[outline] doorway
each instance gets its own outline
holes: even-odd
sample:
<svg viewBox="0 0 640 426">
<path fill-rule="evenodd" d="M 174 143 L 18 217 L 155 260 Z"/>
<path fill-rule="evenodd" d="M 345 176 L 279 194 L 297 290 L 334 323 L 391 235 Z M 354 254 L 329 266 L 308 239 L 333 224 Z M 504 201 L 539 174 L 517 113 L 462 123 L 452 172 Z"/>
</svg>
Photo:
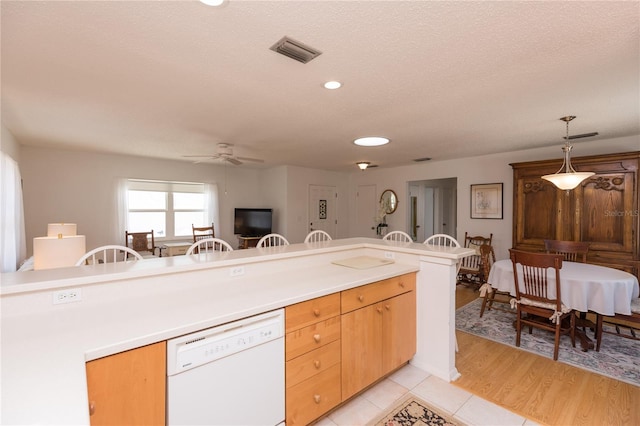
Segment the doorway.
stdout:
<svg viewBox="0 0 640 426">
<path fill-rule="evenodd" d="M 322 230 L 328 233 L 332 238 L 336 238 L 337 223 L 336 222 L 336 199 L 337 195 L 336 186 L 309 185 L 309 225 L 308 232 L 315 230 Z"/>
<path fill-rule="evenodd" d="M 450 235 L 455 238 L 457 233 L 457 178 L 416 181 L 409 182 L 409 220 L 410 228 L 409 233 L 415 241 L 421 242 L 432 235 L 440 233 Z"/>
</svg>

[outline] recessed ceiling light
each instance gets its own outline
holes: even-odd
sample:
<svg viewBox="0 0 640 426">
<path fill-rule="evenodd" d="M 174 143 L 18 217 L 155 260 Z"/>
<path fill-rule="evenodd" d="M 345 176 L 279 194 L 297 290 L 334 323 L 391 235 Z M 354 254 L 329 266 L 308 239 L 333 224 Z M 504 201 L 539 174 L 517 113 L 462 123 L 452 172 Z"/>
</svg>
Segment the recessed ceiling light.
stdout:
<svg viewBox="0 0 640 426">
<path fill-rule="evenodd" d="M 209 6 L 214 6 L 214 7 L 218 6 L 222 6 L 226 1 L 227 0 L 198 0 L 202 3 Z"/>
<path fill-rule="evenodd" d="M 366 162 L 362 161 L 355 164 L 361 169 L 359 170 L 365 170 L 370 164 L 370 162 Z"/>
<path fill-rule="evenodd" d="M 361 146 L 380 146 L 389 143 L 389 139 L 384 137 L 381 137 L 374 136 L 370 137 L 365 137 L 354 140 L 354 144 Z"/>
<path fill-rule="evenodd" d="M 329 81 L 324 84 L 324 88 L 332 90 L 337 89 L 341 87 L 341 83 L 338 81 Z"/>
</svg>

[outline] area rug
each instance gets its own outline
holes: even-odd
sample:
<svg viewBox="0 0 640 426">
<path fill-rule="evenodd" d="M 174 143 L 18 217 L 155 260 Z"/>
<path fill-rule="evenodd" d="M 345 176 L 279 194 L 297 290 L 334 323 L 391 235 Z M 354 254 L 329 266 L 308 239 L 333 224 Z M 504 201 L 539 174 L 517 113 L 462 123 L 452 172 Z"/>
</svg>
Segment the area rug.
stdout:
<svg viewBox="0 0 640 426">
<path fill-rule="evenodd" d="M 424 401 L 412 395 L 410 395 L 397 405 L 391 411 L 369 425 L 382 426 L 462 426 L 465 425 L 458 421 L 453 421 L 451 416 L 442 413 L 437 410 Z"/>
<path fill-rule="evenodd" d="M 640 342 L 604 333 L 600 351 L 590 350 L 586 352 L 582 351 L 578 341 L 575 348 L 572 347 L 570 337 L 565 335 L 561 337 L 558 361 L 638 386 L 640 386 Z M 506 344 L 515 347 L 516 332 L 513 323 L 515 319 L 515 310 L 513 313 L 497 310 L 486 311 L 481 319 L 479 315 L 482 299 L 477 299 L 456 311 L 456 329 L 500 343 Z M 521 349 L 553 359 L 553 335 L 542 330 L 534 329 L 533 334 L 529 334 L 525 328 L 521 335 Z M 595 341 L 593 334 L 587 329 L 588 336 Z"/>
</svg>

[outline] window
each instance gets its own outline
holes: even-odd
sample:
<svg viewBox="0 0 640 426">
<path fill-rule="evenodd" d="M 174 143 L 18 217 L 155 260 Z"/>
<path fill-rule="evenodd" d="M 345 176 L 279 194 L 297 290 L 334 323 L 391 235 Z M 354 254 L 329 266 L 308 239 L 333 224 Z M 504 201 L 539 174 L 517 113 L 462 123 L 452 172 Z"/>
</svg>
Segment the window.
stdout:
<svg viewBox="0 0 640 426">
<path fill-rule="evenodd" d="M 127 227 L 129 232 L 140 232 L 152 230 L 157 238 L 190 237 L 192 234 L 192 224 L 196 226 L 206 226 L 211 223 L 208 202 L 208 196 L 205 191 L 205 184 L 201 183 L 173 182 L 140 180 L 128 180 L 127 200 L 128 204 L 127 217 Z"/>
</svg>

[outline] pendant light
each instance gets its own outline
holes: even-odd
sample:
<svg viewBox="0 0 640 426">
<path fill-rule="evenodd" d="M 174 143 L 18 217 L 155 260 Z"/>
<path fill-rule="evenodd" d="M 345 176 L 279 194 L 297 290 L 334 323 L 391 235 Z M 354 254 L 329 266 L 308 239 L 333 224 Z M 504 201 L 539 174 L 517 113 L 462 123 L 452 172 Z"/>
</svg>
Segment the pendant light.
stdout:
<svg viewBox="0 0 640 426">
<path fill-rule="evenodd" d="M 542 179 L 549 181 L 560 189 L 568 191 L 573 189 L 579 185 L 584 180 L 595 174 L 594 172 L 577 172 L 571 164 L 570 157 L 570 152 L 572 147 L 569 143 L 569 122 L 576 118 L 575 116 L 566 116 L 559 119 L 566 122 L 566 131 L 565 144 L 562 148 L 564 155 L 564 160 L 561 168 L 556 173 L 542 176 Z"/>
</svg>

